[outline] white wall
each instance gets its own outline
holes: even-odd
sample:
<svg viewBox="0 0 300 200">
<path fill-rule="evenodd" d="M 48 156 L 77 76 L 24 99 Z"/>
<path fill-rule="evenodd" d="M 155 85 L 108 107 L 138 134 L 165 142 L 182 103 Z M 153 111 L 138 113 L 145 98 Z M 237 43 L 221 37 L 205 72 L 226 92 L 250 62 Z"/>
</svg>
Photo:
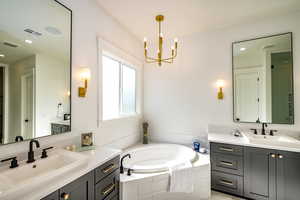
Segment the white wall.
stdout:
<svg viewBox="0 0 300 200">
<path fill-rule="evenodd" d="M 9 109 L 8 115 L 9 113 L 8 126 L 8 133 L 10 137 L 4 142 L 12 142 L 15 140 L 15 136 L 21 135 L 21 79 L 23 75 L 27 73 L 32 72 L 32 70 L 35 66 L 35 56 L 31 56 L 26 58 L 25 58 L 16 62 L 13 64 L 9 65 L 8 70 L 8 95 L 9 103 L 8 101 L 9 106 L 8 111 Z"/>
<path fill-rule="evenodd" d="M 270 125 L 274 128 L 294 129 L 295 130 L 300 128 L 300 110 L 298 106 L 300 101 L 300 79 L 296 78 L 300 71 L 300 58 L 299 54 L 300 44 L 300 13 L 296 13 L 285 16 L 269 19 L 255 23 L 242 25 L 216 31 L 196 34 L 179 38 L 179 48 L 178 57 L 173 65 L 167 64 L 160 68 L 154 65 L 146 65 L 144 71 L 144 118 L 150 122 L 150 134 L 154 140 L 163 140 L 173 142 L 187 142 L 196 137 L 205 137 L 208 124 L 223 124 L 234 125 L 232 117 L 232 83 L 231 46 L 232 42 L 280 33 L 289 32 L 293 32 L 294 58 L 294 74 L 295 78 L 294 82 L 295 100 L 295 125 Z M 224 88 L 225 98 L 221 101 L 217 100 L 217 89 L 215 84 L 218 79 L 222 79 L 226 81 L 225 90 Z M 253 124 L 253 127 L 258 126 Z"/>
<path fill-rule="evenodd" d="M 45 136 L 51 134 L 51 123 L 58 121 L 62 121 L 64 117 L 58 118 L 57 116 L 58 104 L 61 103 L 63 108 L 64 113 L 70 113 L 70 105 L 69 96 L 67 95 L 70 90 L 69 85 L 69 81 L 68 77 L 70 72 L 69 67 L 69 63 L 43 54 L 36 54 L 36 101 L 35 105 L 36 117 L 36 137 Z"/>
<path fill-rule="evenodd" d="M 140 121 L 140 117 L 134 117 L 111 121 L 104 123 L 98 124 L 99 114 L 97 105 L 101 105 L 101 99 L 98 98 L 98 90 L 101 83 L 96 82 L 98 77 L 97 52 L 97 37 L 99 36 L 109 41 L 122 49 L 127 51 L 131 54 L 141 58 L 143 53 L 142 42 L 139 41 L 110 16 L 106 14 L 103 9 L 99 7 L 95 0 L 62 0 L 60 1 L 73 10 L 73 34 L 72 77 L 72 133 L 59 136 L 53 136 L 39 139 L 42 146 L 62 140 L 66 140 L 66 144 L 73 140 L 79 143 L 79 138 L 78 134 L 85 131 L 92 131 L 96 133 L 96 144 L 100 145 L 112 143 L 117 143 L 119 147 L 131 144 L 139 139 L 140 132 L 139 127 Z M 79 98 L 77 94 L 79 86 L 83 84 L 79 79 L 79 70 L 81 66 L 88 66 L 91 71 L 91 79 L 89 83 L 88 93 L 86 98 Z M 26 142 L 21 144 L 7 145 L 0 147 L 0 157 L 4 154 L 12 154 L 17 151 L 27 151 L 28 143 Z"/>
</svg>

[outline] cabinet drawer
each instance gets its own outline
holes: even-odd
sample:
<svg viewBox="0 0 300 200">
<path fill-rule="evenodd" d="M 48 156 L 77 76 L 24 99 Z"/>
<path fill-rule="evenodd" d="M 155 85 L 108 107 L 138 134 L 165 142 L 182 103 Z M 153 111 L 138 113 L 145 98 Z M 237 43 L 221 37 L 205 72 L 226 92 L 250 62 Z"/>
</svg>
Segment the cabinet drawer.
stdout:
<svg viewBox="0 0 300 200">
<path fill-rule="evenodd" d="M 229 193 L 242 196 L 243 194 L 243 177 L 238 176 L 236 175 L 232 175 L 219 172 L 212 172 L 212 189 L 213 189 Z"/>
<path fill-rule="evenodd" d="M 95 185 L 95 200 L 98 200 L 109 199 L 119 194 L 119 170 L 117 170 L 105 178 L 100 182 Z"/>
<path fill-rule="evenodd" d="M 95 180 L 96 184 L 98 182 L 105 177 L 113 172 L 117 169 L 119 169 L 119 164 L 120 158 L 119 156 L 107 162 L 99 167 L 95 169 Z"/>
<path fill-rule="evenodd" d="M 233 174 L 243 176 L 243 157 L 239 156 L 231 155 L 217 153 L 213 153 L 211 154 L 212 170 L 216 170 L 219 171 Z"/>
<path fill-rule="evenodd" d="M 233 145 L 229 144 L 215 143 L 211 143 L 211 152 L 220 153 L 235 155 L 241 155 L 242 157 L 243 153 L 243 147 L 241 146 Z"/>
</svg>

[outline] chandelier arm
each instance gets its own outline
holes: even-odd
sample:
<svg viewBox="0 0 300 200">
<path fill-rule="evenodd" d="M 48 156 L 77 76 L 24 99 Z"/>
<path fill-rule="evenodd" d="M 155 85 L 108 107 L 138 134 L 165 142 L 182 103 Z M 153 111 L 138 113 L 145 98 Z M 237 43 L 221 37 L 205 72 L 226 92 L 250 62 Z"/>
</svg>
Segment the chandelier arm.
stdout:
<svg viewBox="0 0 300 200">
<path fill-rule="evenodd" d="M 173 60 L 176 56 L 177 55 L 164 59 L 162 59 L 162 61 L 166 61 Z"/>
<path fill-rule="evenodd" d="M 155 63 L 159 61 L 154 60 L 156 61 L 152 61 L 146 60 L 146 63 Z"/>
<path fill-rule="evenodd" d="M 162 62 L 166 63 L 170 63 L 170 64 L 174 62 L 172 61 L 162 60 Z"/>
<path fill-rule="evenodd" d="M 158 59 L 153 58 L 146 56 L 146 58 L 147 60 L 158 61 Z"/>
</svg>

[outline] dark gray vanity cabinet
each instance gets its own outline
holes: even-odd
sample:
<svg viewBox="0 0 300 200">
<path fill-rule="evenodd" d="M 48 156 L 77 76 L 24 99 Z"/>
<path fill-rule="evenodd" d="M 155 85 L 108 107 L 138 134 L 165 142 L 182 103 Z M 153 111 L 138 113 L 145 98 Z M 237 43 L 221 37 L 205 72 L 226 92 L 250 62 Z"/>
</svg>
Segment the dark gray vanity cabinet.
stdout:
<svg viewBox="0 0 300 200">
<path fill-rule="evenodd" d="M 244 181 L 245 191 L 244 196 L 250 198 L 260 200 L 299 200 L 300 198 L 300 153 L 289 152 L 258 148 L 245 147 L 245 153 L 244 157 L 245 163 L 245 168 Z"/>
<path fill-rule="evenodd" d="M 263 149 L 259 148 L 245 147 L 244 152 L 244 196 L 248 198 L 259 200 L 276 200 L 276 152 L 273 150 Z"/>
<path fill-rule="evenodd" d="M 94 174 L 95 173 L 91 172 L 79 178 L 65 186 L 59 190 L 53 193 L 42 199 L 43 200 L 94 200 Z"/>
<path fill-rule="evenodd" d="M 80 200 L 94 200 L 94 176 L 93 172 L 91 172 L 83 176 L 69 184 L 65 186 L 59 190 L 60 196 L 61 199 Z"/>
<path fill-rule="evenodd" d="M 299 200 L 300 198 L 300 153 L 277 151 L 277 171 L 276 175 L 277 179 L 276 184 L 277 182 L 277 200 Z"/>
<path fill-rule="evenodd" d="M 212 183 L 211 187 L 213 189 L 256 200 L 300 200 L 300 153 L 291 152 L 268 149 L 261 148 L 247 147 L 242 146 L 218 143 L 211 143 L 211 153 Z"/>
</svg>

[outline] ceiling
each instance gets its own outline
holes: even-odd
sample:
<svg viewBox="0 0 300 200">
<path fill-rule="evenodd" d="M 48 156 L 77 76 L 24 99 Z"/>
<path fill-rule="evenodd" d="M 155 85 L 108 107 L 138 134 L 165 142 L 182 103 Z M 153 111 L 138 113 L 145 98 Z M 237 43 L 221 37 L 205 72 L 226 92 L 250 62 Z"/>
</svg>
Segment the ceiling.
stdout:
<svg viewBox="0 0 300 200">
<path fill-rule="evenodd" d="M 239 42 L 234 44 L 233 49 L 233 55 L 236 56 L 242 55 L 242 56 L 251 54 L 260 53 L 261 53 L 268 50 L 271 51 L 276 51 L 280 52 L 291 51 L 292 49 L 292 45 L 291 47 L 292 41 L 291 34 L 285 34 L 281 35 L 271 36 L 269 37 Z M 244 48 L 243 50 L 241 49 Z"/>
<path fill-rule="evenodd" d="M 0 57 L 0 63 L 10 64 L 19 60 L 39 53 L 46 54 L 66 62 L 69 61 L 70 51 L 70 25 L 71 23 L 70 12 L 53 0 L 28 0 L 24 1 L 16 0 L 1 0 L 0 13 L 0 54 L 4 54 L 6 57 Z M 30 29 L 42 34 L 39 36 L 28 33 L 23 30 Z M 17 45 L 17 49 L 3 44 L 5 42 Z M 32 44 L 25 43 L 25 40 L 31 40 Z M 51 31 L 47 31 L 50 27 Z M 54 31 L 59 31 L 59 33 Z"/>
<path fill-rule="evenodd" d="M 145 36 L 150 38 L 154 37 L 157 30 L 157 25 L 154 19 L 157 14 L 161 14 L 165 15 L 165 21 L 163 24 L 163 28 L 164 36 L 171 37 L 181 36 L 190 34 L 218 29 L 240 24 L 247 22 L 256 21 L 264 18 L 268 18 L 293 12 L 300 10 L 300 0 L 96 0 L 106 11 L 141 40 Z"/>
</svg>

